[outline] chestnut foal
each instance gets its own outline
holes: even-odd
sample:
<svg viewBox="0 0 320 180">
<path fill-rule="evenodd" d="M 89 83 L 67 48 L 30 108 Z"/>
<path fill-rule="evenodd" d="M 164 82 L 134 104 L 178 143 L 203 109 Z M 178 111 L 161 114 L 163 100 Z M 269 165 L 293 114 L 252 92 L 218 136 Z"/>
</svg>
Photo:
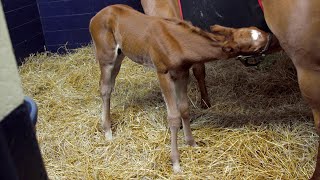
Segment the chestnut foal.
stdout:
<svg viewBox="0 0 320 180">
<path fill-rule="evenodd" d="M 182 19 L 182 14 L 180 14 L 179 3 L 178 5 L 178 0 L 141 0 L 141 4 L 146 15 L 157 16 L 165 18 L 171 18 Z M 198 85 L 201 95 L 201 108 L 206 108 L 211 107 L 205 82 L 205 65 L 202 63 L 197 63 L 192 66 L 193 73 L 198 83 Z"/>
<path fill-rule="evenodd" d="M 177 144 L 177 134 L 182 122 L 186 143 L 192 146 L 196 146 L 196 143 L 192 135 L 190 127 L 187 91 L 187 87 L 189 72 L 189 68 L 194 64 L 199 63 L 203 63 L 214 60 L 231 58 L 243 53 L 256 53 L 263 49 L 267 41 L 267 34 L 255 28 L 228 29 L 228 35 L 225 35 L 224 28 L 220 26 L 212 26 L 211 29 L 214 33 L 209 33 L 201 30 L 183 21 L 172 19 L 165 19 L 158 17 L 148 16 L 138 12 L 127 6 L 123 5 L 113 5 L 103 9 L 92 18 L 90 24 L 90 31 L 95 47 L 96 58 L 99 63 L 101 72 L 100 87 L 103 104 L 102 115 L 102 124 L 107 140 L 112 140 L 110 109 L 110 103 L 111 93 L 114 87 L 116 77 L 120 69 L 121 63 L 125 56 L 137 63 L 152 67 L 156 70 L 164 99 L 166 103 L 167 111 L 167 118 L 171 133 L 171 157 L 174 172 L 180 172 L 179 154 Z"/>
</svg>

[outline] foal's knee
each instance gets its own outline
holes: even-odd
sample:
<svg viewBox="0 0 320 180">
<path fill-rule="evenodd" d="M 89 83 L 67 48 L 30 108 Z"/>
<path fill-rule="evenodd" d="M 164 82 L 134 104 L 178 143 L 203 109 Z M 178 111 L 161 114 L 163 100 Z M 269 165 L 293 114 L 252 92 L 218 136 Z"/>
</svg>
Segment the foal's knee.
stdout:
<svg viewBox="0 0 320 180">
<path fill-rule="evenodd" d="M 113 90 L 112 91 L 113 88 L 105 86 L 102 85 L 100 89 L 100 93 L 101 97 L 104 97 L 111 94 Z"/>
<path fill-rule="evenodd" d="M 189 119 L 190 117 L 189 112 L 189 108 L 188 103 L 181 103 L 179 107 L 180 111 L 180 112 L 182 119 Z"/>
</svg>

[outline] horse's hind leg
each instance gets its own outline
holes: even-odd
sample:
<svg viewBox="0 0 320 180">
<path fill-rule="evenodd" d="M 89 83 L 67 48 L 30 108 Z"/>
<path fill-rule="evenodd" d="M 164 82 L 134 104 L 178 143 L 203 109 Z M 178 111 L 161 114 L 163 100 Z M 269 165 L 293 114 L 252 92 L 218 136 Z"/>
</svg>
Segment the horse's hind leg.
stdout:
<svg viewBox="0 0 320 180">
<path fill-rule="evenodd" d="M 111 140 L 112 138 L 111 124 L 110 107 L 110 102 L 111 94 L 113 90 L 116 76 L 117 76 L 121 66 L 122 61 L 124 58 L 124 54 L 118 54 L 119 45 L 116 44 L 112 38 L 111 34 L 109 38 L 110 42 L 104 42 L 99 44 L 95 41 L 96 49 L 96 57 L 100 65 L 101 74 L 100 79 L 100 90 L 102 101 L 103 101 L 102 106 L 102 125 L 107 140 Z"/>
<path fill-rule="evenodd" d="M 201 106 L 202 108 L 206 108 L 211 107 L 205 82 L 205 65 L 203 64 L 194 64 L 192 68 L 193 72 L 194 75 L 198 83 L 198 85 L 201 95 Z"/>
<path fill-rule="evenodd" d="M 307 68 L 296 65 L 298 76 L 299 85 L 301 90 L 302 95 L 307 101 L 310 105 L 312 109 L 315 126 L 317 132 L 320 136 L 320 71 L 316 69 L 312 68 Z M 320 149 L 318 145 L 318 152 L 316 166 L 312 179 L 316 180 L 320 180 Z"/>
<path fill-rule="evenodd" d="M 120 69 L 122 60 L 123 60 L 124 56 L 121 54 L 115 58 L 114 64 L 105 64 L 101 66 L 101 76 L 100 81 L 101 95 L 103 103 L 102 114 L 102 126 L 105 132 L 105 136 L 107 140 L 111 140 L 112 138 L 111 122 L 110 109 L 110 104 L 111 94 L 114 88 L 115 81 L 116 77 L 117 76 Z"/>
</svg>

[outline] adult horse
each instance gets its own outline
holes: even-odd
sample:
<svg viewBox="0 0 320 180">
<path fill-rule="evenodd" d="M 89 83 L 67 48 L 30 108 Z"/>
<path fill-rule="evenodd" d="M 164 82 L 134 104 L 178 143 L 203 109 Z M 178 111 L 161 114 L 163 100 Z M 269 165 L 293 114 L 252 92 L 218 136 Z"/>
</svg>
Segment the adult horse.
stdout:
<svg viewBox="0 0 320 180">
<path fill-rule="evenodd" d="M 312 110 L 317 133 L 320 134 L 320 8 L 320 0 L 261 0 L 266 22 L 271 31 L 278 39 L 282 48 L 291 59 L 297 71 L 299 86 L 303 97 L 309 104 Z M 311 179 L 320 179 L 320 161 L 319 146 L 315 170 Z"/>
</svg>

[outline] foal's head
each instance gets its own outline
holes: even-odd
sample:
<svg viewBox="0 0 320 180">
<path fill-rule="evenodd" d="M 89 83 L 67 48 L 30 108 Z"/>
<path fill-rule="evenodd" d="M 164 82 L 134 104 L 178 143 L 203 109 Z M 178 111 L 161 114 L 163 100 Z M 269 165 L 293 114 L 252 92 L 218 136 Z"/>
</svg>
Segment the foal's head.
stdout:
<svg viewBox="0 0 320 180">
<path fill-rule="evenodd" d="M 255 27 L 239 28 L 232 28 L 216 25 L 214 25 L 210 27 L 212 33 L 221 37 L 226 41 L 227 45 L 226 47 L 230 46 L 229 47 L 237 51 L 241 54 L 256 54 L 262 52 L 267 46 L 269 40 L 268 35 L 269 34 Z"/>
</svg>

